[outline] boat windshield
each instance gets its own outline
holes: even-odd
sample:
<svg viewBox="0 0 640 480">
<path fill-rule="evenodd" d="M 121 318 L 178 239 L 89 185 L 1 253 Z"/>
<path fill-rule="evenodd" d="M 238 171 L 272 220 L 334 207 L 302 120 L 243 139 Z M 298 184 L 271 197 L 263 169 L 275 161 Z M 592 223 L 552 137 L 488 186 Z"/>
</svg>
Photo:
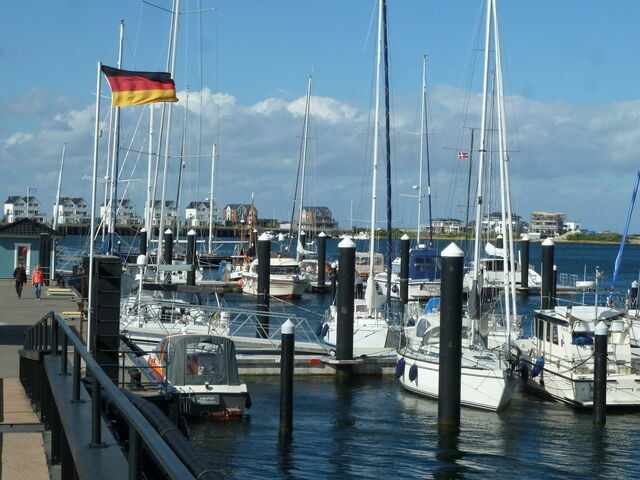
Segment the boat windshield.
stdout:
<svg viewBox="0 0 640 480">
<path fill-rule="evenodd" d="M 270 266 L 270 273 L 273 275 L 299 275 L 300 271 L 299 267 L 296 265 L 289 266 Z"/>
<path fill-rule="evenodd" d="M 187 357 L 186 368 L 186 374 L 190 384 L 200 384 L 206 382 L 213 384 L 226 383 L 227 376 L 224 344 L 214 344 L 206 342 L 194 342 L 186 344 L 186 353 Z"/>
</svg>

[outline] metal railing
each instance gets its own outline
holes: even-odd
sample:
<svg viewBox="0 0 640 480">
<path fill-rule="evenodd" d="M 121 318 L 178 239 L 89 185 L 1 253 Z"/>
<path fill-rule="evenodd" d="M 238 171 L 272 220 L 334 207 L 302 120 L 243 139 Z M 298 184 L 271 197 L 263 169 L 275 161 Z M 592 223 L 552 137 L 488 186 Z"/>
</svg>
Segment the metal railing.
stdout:
<svg viewBox="0 0 640 480">
<path fill-rule="evenodd" d="M 91 372 L 91 423 L 82 428 L 90 428 L 91 446 L 102 446 L 101 422 L 102 418 L 102 390 L 109 396 L 128 425 L 129 435 L 128 441 L 129 479 L 139 479 L 141 470 L 143 451 L 151 457 L 167 474 L 170 479 L 191 479 L 195 477 L 162 438 L 159 434 L 105 373 L 88 351 L 83 343 L 69 326 L 54 312 L 50 312 L 25 333 L 24 342 L 24 350 L 28 352 L 37 352 L 60 357 L 59 375 L 68 375 L 70 346 L 73 346 L 72 375 L 72 389 L 70 402 L 81 402 L 81 362 L 85 362 L 87 370 Z M 41 389 L 42 384 L 35 387 Z M 46 408 L 52 408 L 49 404 Z"/>
</svg>

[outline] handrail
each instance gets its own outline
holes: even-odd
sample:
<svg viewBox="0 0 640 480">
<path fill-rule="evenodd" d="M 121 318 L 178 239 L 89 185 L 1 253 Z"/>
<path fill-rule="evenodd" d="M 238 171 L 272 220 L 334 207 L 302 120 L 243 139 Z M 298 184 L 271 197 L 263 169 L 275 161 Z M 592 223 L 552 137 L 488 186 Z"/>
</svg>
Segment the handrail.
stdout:
<svg viewBox="0 0 640 480">
<path fill-rule="evenodd" d="M 24 333 L 24 349 L 48 350 L 50 345 L 53 354 L 57 356 L 60 337 L 58 329 L 62 330 L 61 361 L 61 374 L 66 372 L 67 349 L 70 342 L 75 348 L 73 375 L 74 399 L 79 395 L 80 377 L 80 359 L 85 361 L 87 368 L 91 371 L 94 384 L 91 395 L 94 406 L 92 410 L 91 433 L 92 443 L 100 444 L 100 410 L 99 406 L 100 390 L 97 386 L 101 386 L 110 397 L 128 423 L 129 427 L 135 431 L 135 436 L 130 429 L 130 436 L 135 442 L 139 439 L 158 463 L 174 479 L 194 479 L 195 477 L 139 411 L 131 403 L 105 373 L 88 351 L 84 344 L 64 321 L 55 312 L 51 311 Z M 129 462 L 139 462 L 141 458 L 131 458 L 132 455 L 140 457 L 142 448 L 135 448 L 130 454 Z M 50 340 L 47 334 L 48 324 L 51 319 L 52 333 Z M 138 478 L 131 474 L 129 478 Z M 130 468 L 130 472 L 136 470 Z"/>
</svg>

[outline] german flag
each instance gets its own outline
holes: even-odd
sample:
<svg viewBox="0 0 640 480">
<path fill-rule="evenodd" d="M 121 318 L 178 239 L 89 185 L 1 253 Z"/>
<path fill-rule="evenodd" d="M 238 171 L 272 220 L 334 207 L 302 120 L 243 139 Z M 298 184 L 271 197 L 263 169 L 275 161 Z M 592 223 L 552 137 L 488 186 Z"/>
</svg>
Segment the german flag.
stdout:
<svg viewBox="0 0 640 480">
<path fill-rule="evenodd" d="M 138 105 L 159 102 L 177 102 L 175 84 L 169 73 L 163 72 L 150 72 L 128 71 L 106 66 L 102 66 L 102 71 L 107 78 L 112 91 L 112 106 L 119 106 Z"/>
</svg>

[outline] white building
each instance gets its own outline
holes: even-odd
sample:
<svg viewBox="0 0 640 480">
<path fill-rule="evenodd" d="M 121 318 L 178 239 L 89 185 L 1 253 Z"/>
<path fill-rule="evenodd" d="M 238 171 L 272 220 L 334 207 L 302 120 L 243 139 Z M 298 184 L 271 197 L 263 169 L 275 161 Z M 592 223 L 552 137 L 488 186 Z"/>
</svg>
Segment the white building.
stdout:
<svg viewBox="0 0 640 480">
<path fill-rule="evenodd" d="M 570 221 L 566 221 L 563 225 L 564 232 L 574 232 L 578 233 L 581 232 L 581 222 Z"/>
<path fill-rule="evenodd" d="M 464 230 L 463 222 L 461 220 L 450 218 L 435 218 L 431 220 L 432 229 L 434 234 L 435 233 L 458 234 Z M 423 231 L 428 232 L 428 225 L 422 227 Z"/>
<path fill-rule="evenodd" d="M 54 218 L 57 217 L 57 224 L 75 224 L 90 223 L 90 213 L 89 204 L 82 198 L 60 197 L 57 204 L 54 204 L 53 209 L 53 214 Z"/>
<path fill-rule="evenodd" d="M 39 222 L 43 223 L 46 215 L 40 211 L 41 204 L 36 197 L 29 196 L 27 201 L 27 197 L 17 196 L 10 196 L 4 204 L 3 212 L 4 212 L 3 218 L 5 222 L 10 223 L 22 218 L 30 218 Z"/>
<path fill-rule="evenodd" d="M 201 202 L 195 201 L 188 204 L 185 210 L 185 217 L 189 226 L 205 226 L 209 225 L 210 215 L 210 201 L 205 201 Z M 218 207 L 213 201 L 213 214 L 212 218 L 214 223 L 219 223 L 219 216 Z"/>
<path fill-rule="evenodd" d="M 177 209 L 175 201 L 165 201 L 164 214 L 164 227 L 176 226 L 175 225 L 177 217 Z M 152 217 L 152 225 L 159 225 L 160 221 L 161 205 L 161 201 L 157 200 L 153 202 Z M 145 218 L 148 211 L 148 207 L 145 207 Z"/>
<path fill-rule="evenodd" d="M 141 219 L 136 214 L 135 206 L 132 201 L 125 199 L 116 201 L 116 225 L 126 225 L 139 224 Z M 110 207 L 108 201 L 106 206 L 104 203 L 100 207 L 100 214 L 101 218 L 108 218 L 110 213 L 108 210 Z"/>
</svg>

